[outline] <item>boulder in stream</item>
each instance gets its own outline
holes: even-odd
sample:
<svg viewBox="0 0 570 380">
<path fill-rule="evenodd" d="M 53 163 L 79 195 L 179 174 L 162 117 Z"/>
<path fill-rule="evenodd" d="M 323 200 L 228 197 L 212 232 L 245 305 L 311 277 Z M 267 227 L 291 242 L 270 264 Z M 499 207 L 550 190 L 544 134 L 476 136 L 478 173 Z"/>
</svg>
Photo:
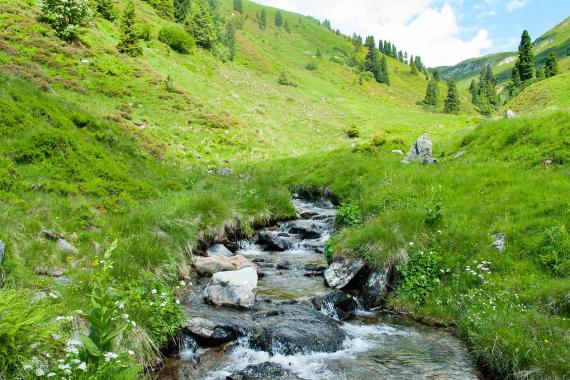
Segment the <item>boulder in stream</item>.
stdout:
<svg viewBox="0 0 570 380">
<path fill-rule="evenodd" d="M 278 233 L 271 231 L 261 231 L 258 236 L 258 243 L 265 246 L 270 250 L 279 251 L 285 251 L 291 247 L 291 241 L 288 237 L 279 236 Z"/>
<path fill-rule="evenodd" d="M 337 289 L 341 289 L 348 285 L 364 267 L 366 262 L 359 258 L 351 258 L 339 255 L 335 255 L 332 263 L 324 273 L 327 284 L 331 287 Z"/>
<path fill-rule="evenodd" d="M 269 379 L 274 380 L 302 380 L 290 371 L 278 364 L 270 362 L 266 362 L 260 364 L 247 366 L 245 369 L 227 377 L 226 380 L 265 380 Z"/>
<path fill-rule="evenodd" d="M 342 320 L 349 314 L 358 309 L 359 305 L 356 299 L 352 296 L 339 290 L 330 293 L 324 296 L 317 296 L 312 299 L 311 302 L 315 307 L 318 310 L 322 313 L 336 320 Z"/>
<path fill-rule="evenodd" d="M 321 233 L 318 227 L 315 223 L 310 220 L 297 220 L 299 221 L 290 222 L 287 227 L 287 231 L 291 234 L 296 235 L 302 239 L 317 239 L 321 237 Z"/>
<path fill-rule="evenodd" d="M 211 276 L 218 272 L 233 271 L 242 269 L 248 267 L 253 268 L 258 271 L 258 275 L 262 275 L 258 269 L 257 265 L 241 255 L 236 255 L 229 257 L 222 256 L 206 257 L 194 257 L 193 262 L 198 273 L 203 276 Z"/>
<path fill-rule="evenodd" d="M 272 355 L 278 354 L 289 355 L 300 353 L 323 352 L 335 352 L 342 349 L 346 335 L 337 321 L 324 315 L 312 307 L 298 305 L 281 305 L 277 314 L 268 314 L 259 320 L 256 320 L 257 324 L 254 334 L 251 339 L 252 345 L 258 349 L 268 352 Z"/>
<path fill-rule="evenodd" d="M 207 248 L 207 256 L 210 257 L 220 257 L 218 256 L 226 257 L 230 257 L 234 255 L 225 245 L 221 244 L 216 244 Z"/>
<path fill-rule="evenodd" d="M 388 292 L 388 287 L 392 270 L 392 268 L 387 266 L 381 269 L 371 271 L 368 276 L 362 290 L 362 294 L 365 307 L 371 308 L 379 306 L 386 296 Z"/>
<path fill-rule="evenodd" d="M 232 341 L 238 338 L 242 335 L 241 331 L 233 325 L 229 323 L 221 323 L 205 318 L 194 318 L 186 323 L 185 330 L 192 334 L 192 336 L 196 337 L 199 341 L 208 345 L 216 345 Z"/>
<path fill-rule="evenodd" d="M 242 308 L 252 308 L 255 303 L 255 299 L 258 277 L 257 272 L 254 268 L 249 267 L 235 271 L 219 272 L 214 274 L 210 282 L 204 291 L 204 297 L 206 301 L 216 306 L 222 306 Z"/>
</svg>

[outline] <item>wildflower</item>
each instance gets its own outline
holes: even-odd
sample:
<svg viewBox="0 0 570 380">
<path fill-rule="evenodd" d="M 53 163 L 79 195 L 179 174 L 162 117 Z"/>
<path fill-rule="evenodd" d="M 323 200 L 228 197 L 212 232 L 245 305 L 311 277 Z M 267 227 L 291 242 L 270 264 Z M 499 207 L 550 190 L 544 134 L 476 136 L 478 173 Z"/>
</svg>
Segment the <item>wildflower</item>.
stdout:
<svg viewBox="0 0 570 380">
<path fill-rule="evenodd" d="M 408 243 L 410 247 L 413 247 L 414 246 L 414 242 L 410 242 Z"/>
<path fill-rule="evenodd" d="M 85 362 L 81 362 L 77 367 L 78 370 L 81 370 L 85 372 L 87 371 L 87 366 Z"/>
<path fill-rule="evenodd" d="M 56 374 L 52 372 L 51 372 L 47 374 L 48 379 L 49 377 L 53 377 L 57 375 Z"/>
<path fill-rule="evenodd" d="M 136 327 L 136 322 L 135 321 L 131 321 L 132 326 L 135 327 Z"/>
<path fill-rule="evenodd" d="M 33 366 L 29 364 L 24 364 L 23 367 L 24 370 L 29 371 L 33 369 Z"/>
<path fill-rule="evenodd" d="M 109 362 L 113 359 L 116 359 L 118 356 L 119 355 L 113 352 L 105 352 L 103 356 L 104 356 L 104 358 L 105 362 Z"/>
<path fill-rule="evenodd" d="M 120 309 L 124 309 L 125 305 L 124 307 L 124 304 L 119 304 L 118 308 Z"/>
<path fill-rule="evenodd" d="M 127 351 L 129 355 L 133 355 L 136 353 L 132 350 L 129 350 Z"/>
<path fill-rule="evenodd" d="M 129 318 L 129 314 L 123 314 L 123 316 L 127 321 Z"/>
<path fill-rule="evenodd" d="M 157 294 L 157 290 L 156 289 L 152 289 L 151 292 L 153 294 Z"/>
<path fill-rule="evenodd" d="M 41 368 L 37 368 L 35 372 L 36 376 L 39 377 L 44 376 L 45 374 L 44 370 Z"/>
<path fill-rule="evenodd" d="M 180 304 L 180 300 L 178 299 L 176 299 L 175 302 L 178 306 Z"/>
<path fill-rule="evenodd" d="M 546 344 L 550 343 L 549 342 L 549 340 L 545 339 L 544 342 Z"/>
<path fill-rule="evenodd" d="M 180 285 L 182 286 L 186 286 L 186 282 L 184 281 L 180 281 Z"/>
<path fill-rule="evenodd" d="M 154 304 L 154 302 L 150 301 L 149 304 L 151 306 L 155 305 Z"/>
<path fill-rule="evenodd" d="M 164 308 L 166 305 L 165 301 L 164 303 L 163 301 L 160 305 L 160 307 Z"/>
</svg>

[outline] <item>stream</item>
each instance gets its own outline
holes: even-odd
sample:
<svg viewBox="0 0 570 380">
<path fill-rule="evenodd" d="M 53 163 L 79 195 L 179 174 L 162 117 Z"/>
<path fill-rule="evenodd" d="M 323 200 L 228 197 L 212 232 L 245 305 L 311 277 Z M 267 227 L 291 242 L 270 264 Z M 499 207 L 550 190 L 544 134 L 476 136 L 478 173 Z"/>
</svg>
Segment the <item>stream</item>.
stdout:
<svg viewBox="0 0 570 380">
<path fill-rule="evenodd" d="M 335 207 L 327 200 L 313 201 L 294 199 L 294 204 L 300 215 L 298 219 L 259 231 L 256 238 L 238 242 L 235 253 L 255 262 L 263 273 L 258 282 L 254 310 L 240 310 L 229 308 L 219 308 L 206 304 L 203 299 L 203 290 L 208 284 L 209 278 L 200 278 L 182 304 L 188 320 L 203 319 L 216 326 L 216 339 L 204 339 L 191 333 L 184 333 L 179 351 L 166 360 L 158 379 L 224 380 L 229 379 L 289 379 L 322 380 L 418 379 L 479 379 L 480 375 L 464 343 L 447 330 L 429 327 L 398 317 L 364 309 L 359 299 L 327 287 L 322 272 L 327 266 L 323 253 L 325 242 L 334 231 Z M 277 240 L 277 247 L 262 237 L 269 234 Z"/>
</svg>

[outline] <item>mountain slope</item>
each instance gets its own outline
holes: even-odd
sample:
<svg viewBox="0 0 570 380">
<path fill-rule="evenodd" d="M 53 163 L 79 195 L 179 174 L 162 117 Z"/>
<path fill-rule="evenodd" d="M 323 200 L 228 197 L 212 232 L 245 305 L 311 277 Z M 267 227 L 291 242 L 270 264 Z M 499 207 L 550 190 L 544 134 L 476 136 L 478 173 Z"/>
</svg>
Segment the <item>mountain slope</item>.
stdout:
<svg viewBox="0 0 570 380">
<path fill-rule="evenodd" d="M 465 86 L 469 86 L 470 80 L 479 76 L 481 69 L 487 65 L 491 66 L 499 81 L 504 82 L 510 79 L 511 72 L 517 57 L 517 52 L 506 52 L 502 53 L 497 53 L 471 59 L 461 62 L 454 66 L 441 67 L 437 68 L 445 79 L 455 79 Z M 552 52 L 556 53 L 558 59 L 562 59 L 570 55 L 570 16 L 537 39 L 533 44 L 537 63 L 541 66 L 543 66 L 547 56 Z"/>
</svg>

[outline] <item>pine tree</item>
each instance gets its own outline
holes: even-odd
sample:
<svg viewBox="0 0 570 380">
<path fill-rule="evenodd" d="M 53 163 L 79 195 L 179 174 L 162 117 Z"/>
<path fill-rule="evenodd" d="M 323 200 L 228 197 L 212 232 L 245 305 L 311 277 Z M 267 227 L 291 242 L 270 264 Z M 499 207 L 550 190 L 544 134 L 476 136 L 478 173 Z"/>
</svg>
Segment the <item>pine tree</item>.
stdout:
<svg viewBox="0 0 570 380">
<path fill-rule="evenodd" d="M 287 18 L 284 23 L 284 30 L 289 33 L 290 33 L 290 28 Z"/>
<path fill-rule="evenodd" d="M 360 51 L 360 50 L 362 47 L 362 37 L 354 33 L 352 37 L 352 42 L 356 50 L 356 51 Z"/>
<path fill-rule="evenodd" d="M 548 55 L 548 56 L 546 60 L 545 65 L 544 73 L 546 78 L 548 78 L 557 75 L 559 72 L 558 64 L 556 56 L 557 55 L 553 52 Z"/>
<path fill-rule="evenodd" d="M 241 0 L 234 0 L 233 3 L 233 7 L 236 12 L 243 13 L 243 1 Z"/>
<path fill-rule="evenodd" d="M 408 64 L 408 53 L 406 52 L 404 52 L 404 63 L 407 64 Z"/>
<path fill-rule="evenodd" d="M 121 34 L 117 48 L 118 48 L 119 52 L 135 57 L 141 56 L 143 52 L 138 43 L 139 39 L 139 35 L 135 28 L 136 24 L 136 17 L 134 1 L 130 0 L 127 4 L 125 8 L 121 22 Z"/>
<path fill-rule="evenodd" d="M 398 53 L 398 60 L 401 62 L 405 61 L 404 60 L 404 56 L 402 51 L 400 50 Z"/>
<path fill-rule="evenodd" d="M 533 78 L 535 70 L 535 64 L 532 44 L 531 39 L 529 33 L 525 30 L 522 35 L 521 40 L 519 47 L 519 56 L 515 66 L 519 73 L 520 79 L 523 83 Z"/>
<path fill-rule="evenodd" d="M 114 20 L 116 16 L 112 0 L 96 0 L 95 4 L 96 6 L 95 8 L 98 14 L 99 14 L 105 19 L 112 21 Z"/>
<path fill-rule="evenodd" d="M 177 22 L 181 23 L 185 21 L 187 16 L 190 11 L 191 7 L 191 0 L 174 0 L 173 5 L 174 3 L 174 17 Z"/>
<path fill-rule="evenodd" d="M 205 49 L 210 49 L 214 46 L 216 39 L 216 26 L 211 11 L 210 5 L 204 0 L 195 0 L 195 9 L 189 23 L 187 25 L 188 31 L 193 35 L 197 45 Z"/>
<path fill-rule="evenodd" d="M 173 0 L 151 0 L 150 3 L 156 10 L 158 15 L 166 19 L 173 19 L 174 17 L 174 4 Z"/>
<path fill-rule="evenodd" d="M 419 71 L 415 64 L 416 63 L 411 63 L 411 67 L 410 72 L 412 75 L 417 75 L 415 76 L 419 75 Z"/>
<path fill-rule="evenodd" d="M 260 13 L 259 12 L 258 24 L 261 30 L 265 30 L 267 25 L 267 13 L 265 9 L 263 7 Z"/>
<path fill-rule="evenodd" d="M 470 85 L 469 90 L 469 91 L 472 96 L 472 102 L 473 104 L 477 104 L 477 99 L 479 91 L 479 88 L 475 80 L 473 79 Z"/>
<path fill-rule="evenodd" d="M 384 53 L 383 48 L 383 41 L 381 40 L 379 40 L 378 49 L 380 52 Z"/>
<path fill-rule="evenodd" d="M 376 48 L 375 40 L 373 36 L 367 36 L 365 40 L 365 46 L 370 50 L 372 50 Z"/>
<path fill-rule="evenodd" d="M 274 22 L 277 27 L 281 27 L 283 24 L 283 18 L 282 14 L 280 10 L 277 10 L 274 17 Z"/>
<path fill-rule="evenodd" d="M 235 57 L 236 53 L 236 34 L 235 27 L 233 22 L 229 21 L 226 25 L 226 31 L 224 37 L 224 43 L 225 45 L 228 49 L 229 53 L 228 57 L 230 61 L 233 61 Z"/>
<path fill-rule="evenodd" d="M 437 82 L 439 82 L 441 78 L 439 71 L 436 69 L 435 69 L 432 74 L 433 75 L 433 79 Z"/>
<path fill-rule="evenodd" d="M 438 83 L 435 79 L 431 79 L 428 83 L 426 90 L 426 94 L 424 99 L 424 103 L 425 105 L 433 107 L 435 109 L 437 109 L 439 105 L 439 88 Z"/>
<path fill-rule="evenodd" d="M 391 57 L 395 58 L 396 60 L 398 56 L 398 52 L 395 43 L 392 47 Z"/>
<path fill-rule="evenodd" d="M 383 55 L 380 64 L 380 70 L 379 70 L 377 78 L 376 78 L 379 83 L 383 83 L 389 85 L 390 85 L 390 82 L 388 68 L 387 60 L 385 55 Z"/>
<path fill-rule="evenodd" d="M 363 63 L 363 71 L 367 71 L 371 72 L 374 76 L 377 79 L 378 75 L 380 68 L 380 64 L 377 50 L 375 49 L 369 49 Z"/>
<path fill-rule="evenodd" d="M 449 79 L 448 86 L 448 92 L 447 96 L 445 100 L 445 105 L 444 109 L 446 114 L 458 114 L 460 109 L 460 102 L 455 81 Z"/>
<path fill-rule="evenodd" d="M 508 86 L 509 94 L 512 97 L 516 95 L 519 91 L 522 85 L 522 81 L 521 81 L 519 72 L 516 66 L 512 69 L 511 81 Z"/>
<path fill-rule="evenodd" d="M 535 75 L 538 80 L 540 81 L 545 79 L 546 78 L 545 73 L 545 68 L 539 67 L 537 65 Z"/>
</svg>

